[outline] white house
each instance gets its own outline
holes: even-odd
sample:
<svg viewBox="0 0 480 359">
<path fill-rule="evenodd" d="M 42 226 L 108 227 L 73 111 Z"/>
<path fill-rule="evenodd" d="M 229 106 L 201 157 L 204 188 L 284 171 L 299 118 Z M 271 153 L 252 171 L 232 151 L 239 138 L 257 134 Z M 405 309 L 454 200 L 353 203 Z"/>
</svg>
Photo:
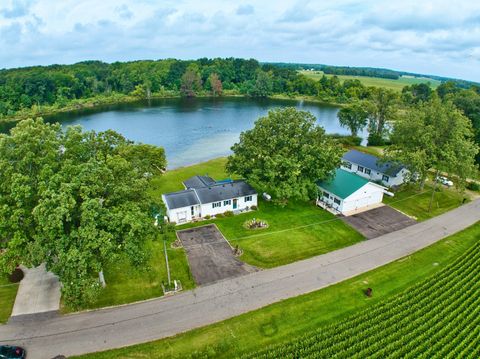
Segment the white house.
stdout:
<svg viewBox="0 0 480 359">
<path fill-rule="evenodd" d="M 167 215 L 170 222 L 180 223 L 184 223 L 207 216 L 212 216 L 229 211 L 238 212 L 248 210 L 253 206 L 257 206 L 257 193 L 248 183 L 243 180 L 230 180 L 216 181 L 208 176 L 195 176 L 183 182 L 185 190 L 170 193 L 162 194 L 162 198 L 167 210 Z"/>
<path fill-rule="evenodd" d="M 386 188 L 377 184 L 370 182 L 366 179 L 355 174 L 342 169 L 337 169 L 333 179 L 326 181 L 318 181 L 317 185 L 319 189 L 319 194 L 317 200 L 317 205 L 334 209 L 340 213 L 345 215 L 353 211 L 366 210 L 370 207 L 374 207 L 381 203 L 383 199 L 383 194 L 386 193 Z"/>
<path fill-rule="evenodd" d="M 378 157 L 355 150 L 350 150 L 343 156 L 341 168 L 350 172 L 352 172 L 373 181 L 381 181 L 386 187 L 398 186 L 404 183 L 409 172 L 404 166 L 398 163 L 390 162 L 381 162 Z"/>
</svg>

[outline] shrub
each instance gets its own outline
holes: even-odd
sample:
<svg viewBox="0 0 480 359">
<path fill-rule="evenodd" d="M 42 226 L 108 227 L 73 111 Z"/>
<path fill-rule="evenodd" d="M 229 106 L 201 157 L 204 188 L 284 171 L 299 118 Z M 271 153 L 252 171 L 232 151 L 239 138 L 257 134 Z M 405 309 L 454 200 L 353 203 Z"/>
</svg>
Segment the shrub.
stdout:
<svg viewBox="0 0 480 359">
<path fill-rule="evenodd" d="M 207 215 L 203 217 L 207 220 L 211 218 L 211 216 L 209 215 Z"/>
<path fill-rule="evenodd" d="M 220 213 L 218 214 L 216 214 L 215 217 L 218 218 L 223 218 L 224 216 L 224 214 Z"/>
<path fill-rule="evenodd" d="M 476 182 L 468 182 L 466 186 L 467 189 L 474 191 L 480 191 L 480 183 Z"/>
<path fill-rule="evenodd" d="M 337 134 L 332 134 L 328 136 L 334 139 L 335 139 L 342 144 L 346 146 L 358 146 L 362 143 L 362 138 L 358 136 L 345 135 Z"/>
<path fill-rule="evenodd" d="M 370 133 L 368 137 L 368 146 L 381 146 L 386 144 L 386 142 L 384 138 L 380 135 L 374 133 Z"/>
<path fill-rule="evenodd" d="M 252 211 L 253 210 L 257 210 L 257 206 L 255 205 L 254 205 L 250 207 Z"/>
<path fill-rule="evenodd" d="M 233 217 L 234 215 L 233 211 L 226 211 L 222 214 L 226 217 Z"/>
</svg>

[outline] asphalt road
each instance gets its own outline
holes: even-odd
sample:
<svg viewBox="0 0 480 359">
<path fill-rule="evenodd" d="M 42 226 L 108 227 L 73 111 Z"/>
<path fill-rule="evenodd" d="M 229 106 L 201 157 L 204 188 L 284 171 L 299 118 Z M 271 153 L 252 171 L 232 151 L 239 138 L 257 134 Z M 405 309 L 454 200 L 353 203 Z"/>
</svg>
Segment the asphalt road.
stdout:
<svg viewBox="0 0 480 359">
<path fill-rule="evenodd" d="M 56 317 L 35 318 L 15 321 L 0 327 L 0 341 L 24 346 L 28 349 L 29 358 L 50 358 L 58 354 L 71 355 L 103 350 L 155 340 L 219 321 L 256 309 L 281 300 L 313 291 L 347 279 L 399 259 L 469 226 L 480 220 L 480 199 L 452 211 L 427 221 L 323 255 L 276 268 L 222 281 L 173 296 L 119 307 Z"/>
</svg>

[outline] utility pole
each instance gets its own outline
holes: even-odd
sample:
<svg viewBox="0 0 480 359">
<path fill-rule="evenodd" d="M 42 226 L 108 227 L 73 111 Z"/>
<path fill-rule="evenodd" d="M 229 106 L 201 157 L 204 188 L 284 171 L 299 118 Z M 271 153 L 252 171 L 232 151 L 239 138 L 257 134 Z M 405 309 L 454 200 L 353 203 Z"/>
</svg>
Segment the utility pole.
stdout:
<svg viewBox="0 0 480 359">
<path fill-rule="evenodd" d="M 430 213 L 431 211 L 432 206 L 434 198 L 434 196 L 438 180 L 439 170 L 437 169 L 434 179 L 434 183 L 433 188 L 432 195 L 430 200 L 428 212 Z"/>
</svg>

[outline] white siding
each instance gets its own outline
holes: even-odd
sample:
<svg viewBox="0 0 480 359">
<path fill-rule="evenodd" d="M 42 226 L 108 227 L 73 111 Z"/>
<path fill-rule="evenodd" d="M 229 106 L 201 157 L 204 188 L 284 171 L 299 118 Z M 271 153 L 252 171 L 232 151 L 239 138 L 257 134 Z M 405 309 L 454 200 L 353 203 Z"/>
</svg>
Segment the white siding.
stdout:
<svg viewBox="0 0 480 359">
<path fill-rule="evenodd" d="M 329 194 L 329 198 L 323 197 L 321 199 L 333 208 L 339 212 L 344 213 L 368 207 L 382 202 L 383 198 L 384 189 L 376 184 L 371 183 L 367 183 L 349 196 L 347 198 L 343 199 L 319 187 L 322 192 L 326 192 Z M 335 203 L 335 199 L 340 200 L 340 204 Z"/>
<path fill-rule="evenodd" d="M 244 210 L 253 206 L 257 206 L 257 194 L 251 194 L 252 200 L 248 202 L 245 202 L 245 196 L 230 199 L 231 203 L 226 205 L 223 203 L 227 200 L 222 200 L 220 207 L 213 208 L 212 203 L 202 204 L 201 207 L 201 216 L 204 217 L 208 215 L 213 216 L 217 214 L 223 213 L 227 211 L 233 211 Z M 237 200 L 237 206 L 234 210 L 234 200 Z"/>
</svg>

